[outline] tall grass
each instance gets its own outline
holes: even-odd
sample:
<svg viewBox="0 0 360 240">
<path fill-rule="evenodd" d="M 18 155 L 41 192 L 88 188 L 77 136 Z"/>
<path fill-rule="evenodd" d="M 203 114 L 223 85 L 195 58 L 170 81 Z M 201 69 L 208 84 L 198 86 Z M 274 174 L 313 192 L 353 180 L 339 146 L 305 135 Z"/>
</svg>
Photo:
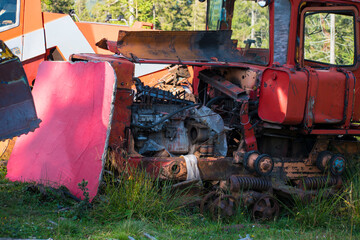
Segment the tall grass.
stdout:
<svg viewBox="0 0 360 240">
<path fill-rule="evenodd" d="M 110 175 L 104 176 L 104 185 L 103 194 L 101 194 L 95 204 L 92 213 L 94 217 L 102 219 L 112 219 L 114 220 L 129 219 L 154 220 L 159 221 L 181 222 L 186 216 L 183 202 L 185 201 L 183 194 L 183 192 L 174 192 L 171 188 L 171 183 L 168 181 L 162 181 L 158 178 L 154 179 L 144 170 L 135 168 L 131 168 L 131 170 L 122 172 L 119 176 Z"/>
<path fill-rule="evenodd" d="M 354 158 L 349 163 L 348 169 L 346 173 L 343 177 L 344 184 L 342 189 L 335 193 L 331 193 L 326 189 L 320 189 L 316 195 L 314 195 L 306 201 L 297 197 L 293 197 L 294 206 L 292 207 L 284 206 L 293 216 L 295 221 L 299 223 L 303 227 L 310 228 L 323 227 L 342 226 L 353 229 L 355 226 L 359 231 L 360 227 L 360 162 Z"/>
<path fill-rule="evenodd" d="M 305 228 L 324 227 L 331 226 L 336 223 L 340 222 L 340 212 L 344 199 L 344 193 L 340 193 L 330 194 L 327 189 L 320 189 L 317 194 L 313 195 L 310 199 L 304 200 L 294 196 L 294 207 L 289 210 L 292 214 L 296 222 L 298 222 L 301 226 Z"/>
<path fill-rule="evenodd" d="M 348 168 L 347 176 L 348 180 L 345 186 L 345 191 L 346 195 L 345 202 L 346 206 L 347 214 L 349 217 L 352 224 L 352 226 L 354 226 L 358 229 L 360 229 L 360 163 L 358 158 L 356 162 L 351 164 Z"/>
</svg>

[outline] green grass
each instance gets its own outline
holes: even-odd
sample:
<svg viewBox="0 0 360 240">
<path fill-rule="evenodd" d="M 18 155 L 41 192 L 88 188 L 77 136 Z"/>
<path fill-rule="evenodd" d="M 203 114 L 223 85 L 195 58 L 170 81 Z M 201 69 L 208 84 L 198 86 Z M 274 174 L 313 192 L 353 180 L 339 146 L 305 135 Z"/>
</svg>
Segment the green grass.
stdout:
<svg viewBox="0 0 360 240">
<path fill-rule="evenodd" d="M 104 221 L 109 218 L 116 220 L 129 219 L 134 218 L 136 219 L 175 222 L 183 222 L 182 219 L 187 218 L 183 203 L 186 199 L 183 196 L 182 192 L 172 192 L 170 183 L 166 182 L 162 182 L 158 179 L 155 180 L 151 179 L 145 171 L 133 170 L 131 174 L 125 173 L 116 178 L 114 182 L 114 177 L 110 175 L 104 177 L 104 185 L 103 194 L 95 201 L 94 210 L 91 215 L 96 218 Z"/>
<path fill-rule="evenodd" d="M 144 232 L 159 239 L 239 239 L 239 235 L 245 237 L 247 233 L 254 239 L 360 239 L 359 218 L 359 190 L 359 174 L 352 176 L 353 182 L 346 185 L 343 194 L 332 199 L 317 198 L 309 205 L 300 204 L 289 211 L 283 210 L 278 221 L 259 224 L 252 222 L 244 209 L 239 209 L 239 214 L 228 221 L 212 221 L 211 218 L 202 216 L 195 210 L 190 211 L 181 204 L 184 199 L 178 194 L 171 191 L 168 184 L 151 180 L 145 173 L 135 172 L 131 177 L 125 174 L 116 178 L 112 177 L 105 178 L 106 182 L 102 194 L 92 204 L 92 209 L 85 207 L 87 202 L 75 202 L 47 189 L 46 194 L 28 189 L 31 184 L 11 182 L 5 179 L 6 167 L 0 167 L 0 237 L 23 238 L 84 239 L 126 239 L 130 236 L 136 239 L 148 239 L 144 236 Z"/>
</svg>

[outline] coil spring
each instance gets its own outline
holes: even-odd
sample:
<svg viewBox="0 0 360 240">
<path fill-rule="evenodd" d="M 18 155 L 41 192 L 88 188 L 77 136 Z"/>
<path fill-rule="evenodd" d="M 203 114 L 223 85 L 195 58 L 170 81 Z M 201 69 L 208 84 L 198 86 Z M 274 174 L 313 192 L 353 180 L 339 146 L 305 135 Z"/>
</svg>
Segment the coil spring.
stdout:
<svg viewBox="0 0 360 240">
<path fill-rule="evenodd" d="M 302 183 L 305 188 L 308 189 L 316 189 L 333 186 L 337 184 L 338 182 L 337 178 L 333 177 L 330 177 L 325 176 L 321 177 L 308 177 L 301 180 L 300 184 Z"/>
<path fill-rule="evenodd" d="M 252 190 L 263 191 L 267 190 L 272 187 L 271 186 L 271 182 L 265 179 L 261 178 L 247 177 L 235 176 L 231 176 L 229 180 L 230 184 L 230 191 L 235 192 L 239 192 L 242 190 Z"/>
</svg>

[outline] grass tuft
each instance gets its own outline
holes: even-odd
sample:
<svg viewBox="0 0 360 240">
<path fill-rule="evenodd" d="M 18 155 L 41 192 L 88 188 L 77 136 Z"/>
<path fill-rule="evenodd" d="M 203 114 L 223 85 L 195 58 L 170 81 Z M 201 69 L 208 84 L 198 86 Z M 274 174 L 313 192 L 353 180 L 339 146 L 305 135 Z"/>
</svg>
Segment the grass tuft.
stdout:
<svg viewBox="0 0 360 240">
<path fill-rule="evenodd" d="M 103 194 L 97 198 L 92 214 L 96 218 L 104 220 L 109 219 L 114 219 L 118 220 L 125 219 L 155 220 L 161 222 L 165 221 L 176 222 L 184 222 L 181 220 L 188 218 L 184 208 L 185 196 L 184 198 L 183 192 L 173 192 L 170 181 L 162 181 L 158 178 L 154 179 L 147 173 L 143 170 L 132 168 L 131 171 L 122 172 L 117 178 L 113 175 L 108 175 L 104 177 L 105 185 Z"/>
<path fill-rule="evenodd" d="M 341 205 L 344 199 L 344 193 L 338 194 L 330 194 L 325 188 L 324 190 L 320 189 L 316 195 L 309 200 L 305 201 L 294 196 L 294 201 L 295 205 L 293 209 L 289 211 L 293 214 L 295 221 L 299 223 L 301 227 L 305 228 L 326 227 L 331 227 L 335 223 L 339 221 Z"/>
<path fill-rule="evenodd" d="M 346 194 L 344 202 L 346 207 L 344 213 L 350 220 L 352 228 L 354 231 L 353 227 L 355 227 L 358 232 L 360 228 L 360 164 L 359 160 L 357 161 L 352 163 L 348 168 L 347 177 L 348 179 L 345 185 L 344 193 Z"/>
</svg>

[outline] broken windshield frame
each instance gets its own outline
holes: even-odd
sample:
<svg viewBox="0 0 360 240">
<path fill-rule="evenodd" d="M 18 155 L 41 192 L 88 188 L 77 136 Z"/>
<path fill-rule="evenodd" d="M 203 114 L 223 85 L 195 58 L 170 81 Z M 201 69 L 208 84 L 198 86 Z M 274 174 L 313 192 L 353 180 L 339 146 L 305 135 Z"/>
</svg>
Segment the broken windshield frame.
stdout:
<svg viewBox="0 0 360 240">
<path fill-rule="evenodd" d="M 208 0 L 207 9 L 206 30 L 210 31 L 215 30 L 232 30 L 232 34 L 231 39 L 234 45 L 239 51 L 241 55 L 241 62 L 263 65 L 267 65 L 269 62 L 270 53 L 269 46 L 269 27 L 270 23 L 269 16 L 269 7 L 261 7 L 254 1 L 236 0 Z"/>
</svg>

